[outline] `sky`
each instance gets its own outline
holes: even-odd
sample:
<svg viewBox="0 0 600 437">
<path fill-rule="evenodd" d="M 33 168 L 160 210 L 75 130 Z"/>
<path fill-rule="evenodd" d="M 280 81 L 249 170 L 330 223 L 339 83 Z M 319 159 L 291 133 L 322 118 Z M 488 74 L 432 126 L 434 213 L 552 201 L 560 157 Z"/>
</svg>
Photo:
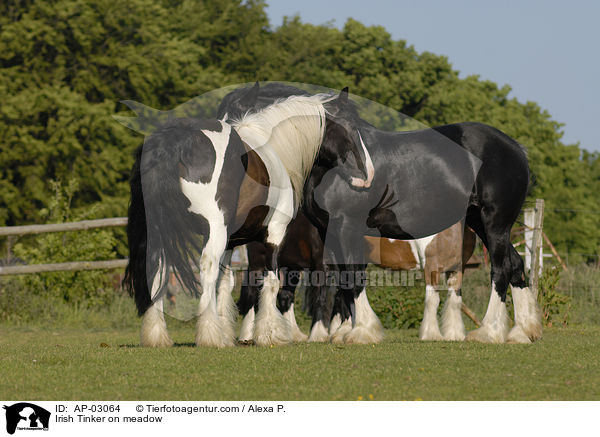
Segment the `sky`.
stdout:
<svg viewBox="0 0 600 437">
<path fill-rule="evenodd" d="M 477 74 L 502 86 L 506 84 L 513 88 L 510 97 L 516 97 L 520 102 L 534 101 L 549 113 L 553 119 L 563 124 L 563 144 L 578 144 L 587 150 L 600 151 L 599 105 L 600 97 L 600 2 L 575 0 L 566 1 L 546 0 L 505 0 L 501 2 L 485 0 L 422 0 L 418 1 L 366 0 L 267 0 L 267 11 L 272 27 L 282 25 L 284 16 L 300 15 L 302 22 L 317 24 L 329 23 L 341 29 L 349 16 L 367 25 L 381 25 L 396 39 L 405 40 L 419 52 L 427 51 L 447 56 L 454 69 L 460 71 L 460 77 Z"/>
</svg>

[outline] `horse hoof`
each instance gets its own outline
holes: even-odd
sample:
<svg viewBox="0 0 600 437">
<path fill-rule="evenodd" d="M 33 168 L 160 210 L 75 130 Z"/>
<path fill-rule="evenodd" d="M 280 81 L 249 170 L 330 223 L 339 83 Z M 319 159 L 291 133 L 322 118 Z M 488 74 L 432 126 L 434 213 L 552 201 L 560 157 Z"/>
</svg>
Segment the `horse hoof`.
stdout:
<svg viewBox="0 0 600 437">
<path fill-rule="evenodd" d="M 464 331 L 451 331 L 449 332 L 445 332 L 443 335 L 443 340 L 448 341 L 464 341 L 466 337 L 466 335 Z"/>
<path fill-rule="evenodd" d="M 507 343 L 526 344 L 533 343 L 530 339 L 519 325 L 515 325 L 509 333 L 507 339 Z"/>
<path fill-rule="evenodd" d="M 258 346 L 266 347 L 267 346 L 279 346 L 288 344 L 292 342 L 291 338 L 287 336 L 275 335 L 272 333 L 268 333 L 270 334 L 265 334 L 259 335 L 254 338 L 254 343 Z"/>
<path fill-rule="evenodd" d="M 352 330 L 352 326 L 351 321 L 348 319 L 342 323 L 338 328 L 330 337 L 331 343 L 338 344 L 343 344 L 345 336 Z"/>
<path fill-rule="evenodd" d="M 143 316 L 140 334 L 140 345 L 143 347 L 169 347 L 173 345 L 173 342 L 170 337 L 166 328 L 163 314 L 154 308 L 150 308 Z"/>
<path fill-rule="evenodd" d="M 296 328 L 292 330 L 292 340 L 295 342 L 305 342 L 308 340 L 308 336 L 302 332 L 299 328 L 295 327 Z"/>
<path fill-rule="evenodd" d="M 441 330 L 444 341 L 464 341 L 466 336 L 465 327 L 460 314 L 460 309 L 459 305 L 450 305 L 449 303 L 445 305 L 445 310 L 442 316 Z M 454 299 L 454 303 L 461 302 L 455 299 Z"/>
<path fill-rule="evenodd" d="M 541 315 L 539 318 L 535 318 L 531 320 L 527 323 L 520 326 L 523 332 L 528 338 L 532 342 L 536 341 L 542 337 L 542 330 Z"/>
<path fill-rule="evenodd" d="M 195 342 L 196 346 L 203 347 L 215 347 L 220 348 L 236 346 L 235 345 L 236 342 L 232 339 L 224 337 L 220 337 L 216 336 L 206 335 L 206 333 L 199 333 L 196 337 Z"/>
<path fill-rule="evenodd" d="M 438 327 L 432 328 L 431 327 L 427 328 L 423 328 L 423 324 L 422 326 L 419 333 L 419 339 L 425 341 L 440 341 L 444 340 L 444 338 L 441 333 Z"/>
<path fill-rule="evenodd" d="M 215 315 L 209 314 L 202 314 L 198 319 L 196 331 L 195 345 L 200 346 L 216 347 L 220 348 L 234 346 L 235 344 L 235 336 L 227 335 L 223 328 L 221 319 Z"/>
<path fill-rule="evenodd" d="M 338 329 L 330 338 L 330 342 L 333 344 L 342 344 L 344 343 L 344 339 L 345 333 L 341 333 L 337 331 L 339 331 Z"/>
<path fill-rule="evenodd" d="M 155 336 L 150 335 L 148 336 L 142 336 L 140 343 L 141 347 L 171 347 L 174 343 L 166 332 L 165 333 L 161 333 Z"/>
<path fill-rule="evenodd" d="M 329 339 L 329 334 L 323 323 L 321 321 L 317 321 L 313 326 L 311 330 L 308 342 L 327 342 Z"/>
<path fill-rule="evenodd" d="M 483 343 L 504 343 L 506 339 L 506 334 L 500 331 L 494 331 L 485 325 L 481 327 L 468 333 L 466 337 L 466 341 L 471 341 Z"/>
<path fill-rule="evenodd" d="M 248 340 L 238 340 L 237 343 L 240 346 L 253 346 L 255 345 L 254 340 L 250 339 Z"/>
<path fill-rule="evenodd" d="M 262 317 L 262 314 L 259 309 L 255 324 L 253 339 L 257 346 L 277 346 L 291 343 L 293 340 L 291 328 L 285 318 L 279 313 L 270 315 L 273 317 Z"/>
<path fill-rule="evenodd" d="M 367 344 L 380 343 L 383 339 L 383 332 L 377 329 L 370 329 L 369 327 L 357 325 L 353 329 L 344 336 L 344 342 L 348 344 Z"/>
</svg>

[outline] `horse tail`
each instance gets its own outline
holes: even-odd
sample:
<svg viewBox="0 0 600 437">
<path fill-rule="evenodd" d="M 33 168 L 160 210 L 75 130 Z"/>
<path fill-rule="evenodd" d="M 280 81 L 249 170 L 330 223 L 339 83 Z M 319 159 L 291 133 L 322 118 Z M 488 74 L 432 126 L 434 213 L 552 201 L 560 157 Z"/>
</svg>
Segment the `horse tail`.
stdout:
<svg viewBox="0 0 600 437">
<path fill-rule="evenodd" d="M 134 296 L 138 314 L 143 315 L 148 308 L 161 297 L 166 289 L 171 268 L 182 287 L 197 297 L 199 283 L 190 260 L 198 259 L 203 247 L 202 236 L 206 235 L 207 226 L 202 217 L 188 212 L 190 202 L 181 191 L 178 167 L 183 145 L 179 144 L 170 144 L 158 135 L 155 139 L 151 137 L 137 150 L 130 180 L 131 198 L 128 213 L 127 233 L 129 248 L 129 259 L 122 285 Z M 154 280 L 158 273 L 158 282 Z"/>
<path fill-rule="evenodd" d="M 140 165 L 142 150 L 141 145 L 136 152 L 134 165 L 132 169 L 130 180 L 131 197 L 128 212 L 127 236 L 129 249 L 129 261 L 126 268 L 123 281 L 123 285 L 134 298 L 139 315 L 142 315 L 151 306 L 152 302 L 147 283 L 146 266 L 147 229 L 141 178 Z"/>
</svg>

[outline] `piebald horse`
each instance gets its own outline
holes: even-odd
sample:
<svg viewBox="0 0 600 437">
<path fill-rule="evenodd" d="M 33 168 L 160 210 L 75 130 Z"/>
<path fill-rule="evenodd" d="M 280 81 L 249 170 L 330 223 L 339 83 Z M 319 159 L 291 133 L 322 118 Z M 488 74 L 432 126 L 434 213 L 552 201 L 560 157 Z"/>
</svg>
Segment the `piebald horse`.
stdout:
<svg viewBox="0 0 600 437">
<path fill-rule="evenodd" d="M 253 241 L 263 242 L 269 253 L 266 273 L 260 295 L 260 305 L 253 332 L 253 339 L 257 345 L 282 344 L 291 341 L 289 325 L 275 306 L 279 283 L 277 275 L 277 252 L 302 193 L 302 188 L 320 148 L 325 132 L 325 103 L 329 96 L 292 96 L 265 109 L 233 120 L 234 127 L 224 121 L 176 118 L 161 124 L 154 129 L 137 151 L 130 182 L 131 192 L 127 230 L 130 255 L 123 284 L 134 294 L 138 313 L 142 315 L 141 342 L 142 346 L 169 346 L 173 343 L 167 332 L 161 298 L 167 287 L 169 273 L 173 267 L 181 284 L 192 293 L 200 296 L 195 344 L 221 347 L 235 344 L 235 307 L 231 294 L 233 283 L 232 271 L 226 268 L 220 276 L 220 266 L 229 264 L 233 247 Z M 197 280 L 192 264 L 196 264 L 200 274 Z"/>
<path fill-rule="evenodd" d="M 511 342 L 528 343 L 541 337 L 541 315 L 536 299 L 526 284 L 522 260 L 510 242 L 510 230 L 521 209 L 529 187 L 529 169 L 525 149 L 518 143 L 495 128 L 479 123 L 459 123 L 406 132 L 388 132 L 377 129 L 362 119 L 347 94 L 341 93 L 338 99 L 329 102 L 327 110 L 327 124 L 337 126 L 329 131 L 332 135 L 344 135 L 369 157 L 369 184 L 358 190 L 328 165 L 316 160 L 304 189 L 302 210 L 317 228 L 322 239 L 331 250 L 342 271 L 354 272 L 354 280 L 341 285 L 345 304 L 351 311 L 352 331 L 345 335 L 346 341 L 361 342 L 361 337 L 368 335 L 365 315 L 356 310 L 356 303 L 364 288 L 363 280 L 366 262 L 363 235 L 399 239 L 418 239 L 437 233 L 462 220 L 478 234 L 490 255 L 492 284 L 489 305 L 481 327 L 467 335 L 468 340 L 494 343 Z M 282 85 L 261 96 L 260 90 L 235 91 L 222 110 L 252 111 L 276 100 L 293 92 L 287 85 Z M 512 286 L 515 309 L 515 324 L 511 330 L 505 302 L 508 285 Z"/>
</svg>

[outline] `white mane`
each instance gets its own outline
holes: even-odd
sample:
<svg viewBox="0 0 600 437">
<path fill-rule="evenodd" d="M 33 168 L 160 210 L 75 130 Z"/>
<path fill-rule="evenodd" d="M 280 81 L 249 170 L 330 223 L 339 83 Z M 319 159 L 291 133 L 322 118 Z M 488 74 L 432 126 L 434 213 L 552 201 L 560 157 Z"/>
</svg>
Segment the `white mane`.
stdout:
<svg viewBox="0 0 600 437">
<path fill-rule="evenodd" d="M 239 120 L 235 120 L 232 124 L 244 142 L 253 148 L 268 146 L 272 148 L 278 156 L 285 168 L 288 174 L 297 199 L 301 198 L 305 181 L 311 170 L 324 137 L 326 116 L 323 104 L 334 97 L 326 95 L 316 95 L 314 96 L 292 96 L 286 99 L 280 100 L 256 113 L 247 114 Z"/>
</svg>

